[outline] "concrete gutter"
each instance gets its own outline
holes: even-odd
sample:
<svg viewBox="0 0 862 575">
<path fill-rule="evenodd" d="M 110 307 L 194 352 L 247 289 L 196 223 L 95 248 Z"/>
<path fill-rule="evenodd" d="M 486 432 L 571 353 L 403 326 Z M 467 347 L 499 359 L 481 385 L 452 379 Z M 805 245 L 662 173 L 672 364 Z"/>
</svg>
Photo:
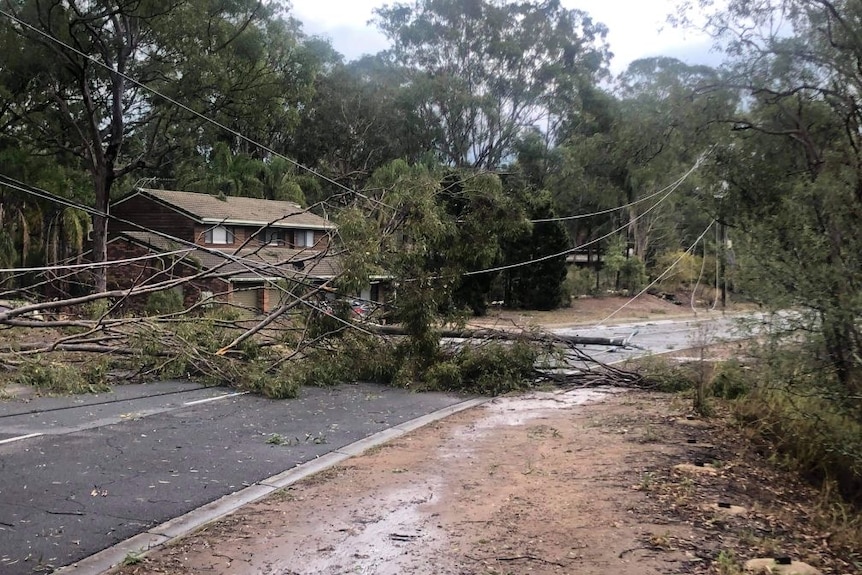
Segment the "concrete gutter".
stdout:
<svg viewBox="0 0 862 575">
<path fill-rule="evenodd" d="M 415 430 L 459 412 L 484 404 L 493 398 L 477 398 L 450 406 L 381 431 L 315 459 L 260 481 L 244 489 L 225 496 L 176 518 L 170 520 L 77 562 L 53 571 L 59 575 L 99 575 L 121 564 L 128 556 L 143 554 L 191 533 L 208 523 L 221 518 L 248 504 L 258 501 L 288 486 L 334 466 L 371 448 L 381 445 Z"/>
</svg>

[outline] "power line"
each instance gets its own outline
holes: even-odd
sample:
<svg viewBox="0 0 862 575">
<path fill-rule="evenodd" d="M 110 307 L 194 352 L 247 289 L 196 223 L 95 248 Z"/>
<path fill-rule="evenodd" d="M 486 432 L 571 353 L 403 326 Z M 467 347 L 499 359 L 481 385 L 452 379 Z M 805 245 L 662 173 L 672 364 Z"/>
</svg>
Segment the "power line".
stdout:
<svg viewBox="0 0 862 575">
<path fill-rule="evenodd" d="M 119 223 L 130 226 L 138 230 L 150 233 L 163 239 L 183 245 L 196 250 L 200 250 L 223 258 L 228 261 L 241 265 L 245 270 L 254 274 L 263 280 L 267 279 L 262 275 L 261 270 L 271 268 L 281 272 L 280 268 L 264 261 L 258 262 L 220 250 L 209 248 L 164 232 L 146 227 L 135 222 L 112 215 L 62 197 L 42 189 L 28 185 L 0 172 L 0 184 L 10 188 L 49 201 L 83 211 L 91 215 L 98 215 Z M 305 283 L 293 278 L 297 283 L 305 285 Z"/>
<path fill-rule="evenodd" d="M 335 180 L 326 176 L 311 168 L 276 151 L 268 146 L 257 141 L 190 107 L 135 79 L 127 74 L 117 71 L 108 65 L 42 30 L 22 20 L 15 15 L 0 8 L 0 14 L 22 26 L 107 70 L 111 73 L 115 74 L 141 88 L 146 90 L 185 111 L 225 131 L 258 148 L 284 160 L 301 169 L 349 193 L 358 195 L 370 201 L 371 199 Z"/>
<path fill-rule="evenodd" d="M 603 215 L 631 207 L 647 201 L 665 192 L 669 189 L 682 183 L 693 172 L 699 167 L 708 154 L 707 152 L 699 156 L 692 168 L 677 180 L 665 187 L 651 194 L 627 204 L 595 212 L 575 215 L 529 220 L 533 223 L 542 223 L 562 221 L 568 221 Z"/>
<path fill-rule="evenodd" d="M 78 269 L 91 269 L 97 267 L 104 267 L 132 263 L 174 255 L 187 254 L 195 250 L 193 248 L 178 250 L 123 259 L 94 263 L 61 265 L 25 268 L 0 268 L 0 273 L 28 273 L 35 272 L 64 271 Z"/>
<path fill-rule="evenodd" d="M 0 9 L 0 14 L 29 30 L 97 65 L 185 111 L 258 148 L 284 160 L 302 170 L 349 193 L 376 203 L 383 203 L 366 196 L 275 150 L 176 100 L 122 72 L 117 71 L 105 63 L 62 41 L 48 33 L 24 21 L 6 10 Z M 594 213 L 554 218 L 531 220 L 535 223 L 572 220 L 609 213 L 647 201 L 670 189 L 654 205 L 625 225 L 605 235 L 584 244 L 559 253 L 545 256 L 528 261 L 463 273 L 464 277 L 523 267 L 565 255 L 596 243 L 624 229 L 645 216 L 666 200 L 698 167 L 708 153 L 701 154 L 693 167 L 677 181 L 665 188 L 629 204 Z M 249 271 L 264 279 L 258 270 L 258 262 L 253 266 L 246 265 L 243 258 L 216 250 L 211 250 L 157 230 L 149 229 L 132 222 L 114 217 L 41 190 L 41 194 L 1 181 L 0 184 L 70 207 L 83 210 L 91 214 L 110 218 L 164 238 L 205 250 L 240 264 Z M 27 186 L 7 176 L 2 176 L 22 186 Z M 268 264 L 263 266 L 276 267 Z"/>
<path fill-rule="evenodd" d="M 564 256 L 599 242 L 623 230 L 635 222 L 640 220 L 664 202 L 694 171 L 701 161 L 699 160 L 692 169 L 691 169 L 679 180 L 653 205 L 627 223 L 598 238 L 594 239 L 579 246 L 574 247 L 561 252 L 544 256 L 527 261 L 480 270 L 465 272 L 463 276 L 472 276 L 518 268 L 534 264 Z M 705 154 L 700 157 L 705 157 Z"/>
<path fill-rule="evenodd" d="M 637 294 L 613 312 L 598 322 L 597 325 L 603 324 L 608 320 L 627 307 L 660 281 L 673 270 L 678 263 L 687 255 L 691 253 L 694 249 L 716 222 L 717 221 L 713 220 L 687 250 L 680 255 L 673 263 L 654 280 Z"/>
<path fill-rule="evenodd" d="M 81 210 L 92 215 L 97 214 L 119 223 L 124 224 L 179 244 L 188 246 L 195 250 L 199 250 L 219 256 L 225 259 L 225 264 L 229 261 L 236 263 L 262 280 L 268 280 L 261 272 L 268 269 L 274 270 L 283 278 L 303 286 L 312 288 L 317 287 L 309 282 L 298 278 L 284 276 L 282 267 L 263 261 L 253 261 L 241 256 L 199 245 L 157 230 L 148 228 L 139 224 L 95 209 L 61 197 L 44 190 L 26 184 L 4 174 L 0 174 L 0 185 L 31 195 L 69 207 Z M 335 320 L 347 326 L 367 334 L 371 333 L 334 315 Z M 303 304 L 323 313 L 321 308 L 310 302 L 302 299 Z M 290 293 L 288 289 L 277 284 L 271 286 L 285 294 Z M 219 264 L 204 275 L 211 276 L 224 264 Z M 306 259 L 313 259 L 319 256 L 315 255 Z M 279 217 L 276 221 L 284 218 Z"/>
</svg>

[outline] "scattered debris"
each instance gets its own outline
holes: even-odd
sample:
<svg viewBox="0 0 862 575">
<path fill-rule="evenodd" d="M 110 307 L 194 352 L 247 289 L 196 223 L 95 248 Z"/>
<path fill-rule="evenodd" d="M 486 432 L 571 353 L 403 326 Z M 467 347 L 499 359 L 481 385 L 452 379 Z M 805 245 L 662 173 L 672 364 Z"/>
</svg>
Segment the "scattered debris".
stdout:
<svg viewBox="0 0 862 575">
<path fill-rule="evenodd" d="M 745 565 L 745 572 L 757 575 L 821 575 L 821 571 L 804 562 L 794 561 L 782 561 L 776 558 L 760 558 L 747 561 Z"/>
<path fill-rule="evenodd" d="M 706 464 L 700 466 L 688 463 L 681 464 L 678 464 L 673 467 L 674 470 L 687 474 L 696 475 L 717 475 L 717 471 L 713 466 Z"/>
<path fill-rule="evenodd" d="M 723 514 L 734 516 L 745 516 L 748 512 L 747 508 L 740 506 L 731 504 L 724 502 L 719 502 L 717 503 L 706 504 L 702 507 L 706 510 L 717 512 Z"/>
<path fill-rule="evenodd" d="M 713 424 L 703 420 L 698 419 L 681 418 L 674 420 L 675 424 L 689 427 L 699 429 L 709 429 L 713 428 Z"/>
</svg>

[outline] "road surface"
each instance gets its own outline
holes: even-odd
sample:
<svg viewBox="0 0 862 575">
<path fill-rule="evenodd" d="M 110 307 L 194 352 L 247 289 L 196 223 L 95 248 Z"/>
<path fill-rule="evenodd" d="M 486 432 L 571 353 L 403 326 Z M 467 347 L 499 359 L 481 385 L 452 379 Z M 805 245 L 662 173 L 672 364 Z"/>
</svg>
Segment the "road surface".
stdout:
<svg viewBox="0 0 862 575">
<path fill-rule="evenodd" d="M 305 388 L 296 400 L 275 401 L 222 388 L 206 388 L 182 381 L 117 387 L 113 392 L 99 395 L 0 402 L 0 574 L 13 575 L 51 572 L 212 501 L 387 428 L 464 400 L 462 396 L 434 393 L 419 394 L 372 384 L 345 385 L 330 389 Z M 612 351 L 598 347 L 588 350 L 599 360 L 610 362 L 645 353 L 657 353 L 694 346 L 705 338 L 732 337 L 734 319 L 717 318 L 713 321 L 664 321 L 555 331 L 572 335 L 630 338 L 639 348 Z"/>
<path fill-rule="evenodd" d="M 718 313 L 712 313 L 689 319 L 647 321 L 614 325 L 565 328 L 550 330 L 560 335 L 622 339 L 629 341 L 630 346 L 622 348 L 618 347 L 588 346 L 582 347 L 586 352 L 597 360 L 607 363 L 612 363 L 651 354 L 656 354 L 714 344 L 726 341 L 748 337 L 759 330 L 757 322 L 762 319 L 760 315 L 732 316 L 723 316 Z"/>
</svg>

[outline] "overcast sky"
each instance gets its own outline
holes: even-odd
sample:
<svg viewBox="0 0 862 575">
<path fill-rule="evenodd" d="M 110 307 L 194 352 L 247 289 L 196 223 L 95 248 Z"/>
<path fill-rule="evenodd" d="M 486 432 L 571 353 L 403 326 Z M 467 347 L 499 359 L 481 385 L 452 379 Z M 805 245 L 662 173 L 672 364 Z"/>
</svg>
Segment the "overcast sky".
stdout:
<svg viewBox="0 0 862 575">
<path fill-rule="evenodd" d="M 642 57 L 659 55 L 672 56 L 693 64 L 703 63 L 718 65 L 719 57 L 709 51 L 710 41 L 704 36 L 675 29 L 666 24 L 666 18 L 678 0 L 561 0 L 564 6 L 583 10 L 592 16 L 594 20 L 605 24 L 609 29 L 608 41 L 614 56 L 610 66 L 614 74 L 621 72 L 632 61 Z M 335 48 L 350 60 L 365 54 L 373 54 L 387 47 L 386 39 L 368 21 L 373 17 L 373 8 L 392 3 L 385 0 L 291 0 L 294 16 L 303 22 L 306 33 L 330 37 Z"/>
</svg>

